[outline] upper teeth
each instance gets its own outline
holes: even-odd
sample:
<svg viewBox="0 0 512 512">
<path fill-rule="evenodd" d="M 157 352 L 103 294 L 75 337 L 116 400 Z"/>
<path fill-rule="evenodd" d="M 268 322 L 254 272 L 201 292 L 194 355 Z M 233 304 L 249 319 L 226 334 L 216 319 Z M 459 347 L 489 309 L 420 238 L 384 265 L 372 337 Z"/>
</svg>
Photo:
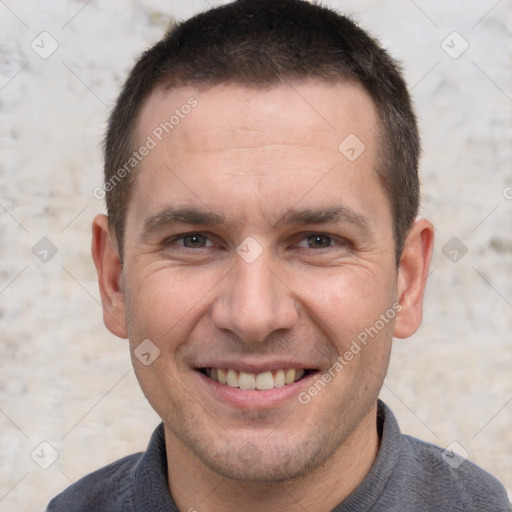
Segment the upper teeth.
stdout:
<svg viewBox="0 0 512 512">
<path fill-rule="evenodd" d="M 207 368 L 206 372 L 209 377 L 222 384 L 226 384 L 231 387 L 238 388 L 245 390 L 267 390 L 283 386 L 286 384 L 291 384 L 304 376 L 304 369 L 280 369 L 274 372 L 268 371 L 257 374 L 244 372 L 231 369 Z"/>
</svg>

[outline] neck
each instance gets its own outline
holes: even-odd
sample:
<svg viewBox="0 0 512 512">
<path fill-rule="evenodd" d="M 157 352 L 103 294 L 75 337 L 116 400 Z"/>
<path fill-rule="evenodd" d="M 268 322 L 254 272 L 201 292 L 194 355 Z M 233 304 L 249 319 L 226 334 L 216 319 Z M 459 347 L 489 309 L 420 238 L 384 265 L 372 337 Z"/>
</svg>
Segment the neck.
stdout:
<svg viewBox="0 0 512 512">
<path fill-rule="evenodd" d="M 270 484 L 233 481 L 211 471 L 175 437 L 169 429 L 165 429 L 167 459 L 173 463 L 168 465 L 168 481 L 172 496 L 179 510 L 183 512 L 190 512 L 207 510 L 211 512 L 232 512 L 242 510 L 249 512 L 302 512 L 306 510 L 313 512 L 327 512 L 332 510 L 359 486 L 370 470 L 378 453 L 379 443 L 376 418 L 377 408 L 375 404 L 352 434 L 322 466 L 314 469 L 302 478 L 279 484 Z"/>
</svg>

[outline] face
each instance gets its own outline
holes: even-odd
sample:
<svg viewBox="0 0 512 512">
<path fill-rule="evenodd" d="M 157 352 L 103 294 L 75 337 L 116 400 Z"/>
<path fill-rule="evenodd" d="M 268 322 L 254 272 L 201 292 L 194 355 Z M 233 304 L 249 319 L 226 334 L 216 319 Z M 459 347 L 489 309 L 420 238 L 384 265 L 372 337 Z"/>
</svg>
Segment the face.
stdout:
<svg viewBox="0 0 512 512">
<path fill-rule="evenodd" d="M 165 424 L 167 441 L 185 446 L 203 465 L 221 475 L 241 480 L 281 481 L 302 475 L 325 462 L 345 444 L 373 410 L 387 368 L 393 331 L 408 314 L 407 300 L 397 307 L 404 295 L 405 281 L 395 263 L 392 221 L 389 203 L 375 172 L 378 149 L 377 113 L 370 99 L 358 85 L 303 83 L 260 90 L 235 85 L 217 86 L 205 91 L 189 88 L 155 91 L 144 105 L 138 124 L 138 148 L 151 137 L 156 143 L 139 166 L 126 221 L 124 263 L 119 275 L 120 290 L 106 322 L 114 333 L 129 337 L 135 370 L 144 393 Z M 178 109 L 181 114 L 169 133 L 156 129 Z M 143 340 L 146 348 L 145 365 L 134 354 Z"/>
</svg>

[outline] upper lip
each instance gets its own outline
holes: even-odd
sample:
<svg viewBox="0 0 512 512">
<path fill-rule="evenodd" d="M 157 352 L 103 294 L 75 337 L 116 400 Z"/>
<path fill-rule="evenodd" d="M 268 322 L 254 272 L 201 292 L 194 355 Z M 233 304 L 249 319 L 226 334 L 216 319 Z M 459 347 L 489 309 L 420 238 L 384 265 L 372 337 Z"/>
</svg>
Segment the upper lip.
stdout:
<svg viewBox="0 0 512 512">
<path fill-rule="evenodd" d="M 257 374 L 269 371 L 275 371 L 281 369 L 307 369 L 312 370 L 316 367 L 298 361 L 290 360 L 278 360 L 274 359 L 266 362 L 264 361 L 243 361 L 239 360 L 233 361 L 226 360 L 210 361 L 195 365 L 196 369 L 203 368 L 231 369 L 244 372 Z"/>
</svg>

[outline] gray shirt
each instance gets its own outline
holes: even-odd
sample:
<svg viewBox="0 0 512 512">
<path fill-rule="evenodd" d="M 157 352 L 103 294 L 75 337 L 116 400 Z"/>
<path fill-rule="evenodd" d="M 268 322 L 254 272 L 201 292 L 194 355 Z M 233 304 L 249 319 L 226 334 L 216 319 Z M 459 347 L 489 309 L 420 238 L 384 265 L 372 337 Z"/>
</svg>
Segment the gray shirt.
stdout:
<svg viewBox="0 0 512 512">
<path fill-rule="evenodd" d="M 380 400 L 377 419 L 381 442 L 378 456 L 371 470 L 359 487 L 332 511 L 338 512 L 512 512 L 505 489 L 495 478 L 468 460 L 463 460 L 439 447 L 402 434 L 393 413 Z M 86 476 L 68 488 L 49 503 L 46 512 L 178 512 L 167 485 L 167 460 L 163 426 L 161 423 L 153 433 L 146 452 L 129 456 L 113 463 Z"/>
</svg>

